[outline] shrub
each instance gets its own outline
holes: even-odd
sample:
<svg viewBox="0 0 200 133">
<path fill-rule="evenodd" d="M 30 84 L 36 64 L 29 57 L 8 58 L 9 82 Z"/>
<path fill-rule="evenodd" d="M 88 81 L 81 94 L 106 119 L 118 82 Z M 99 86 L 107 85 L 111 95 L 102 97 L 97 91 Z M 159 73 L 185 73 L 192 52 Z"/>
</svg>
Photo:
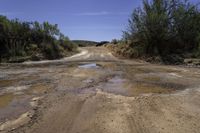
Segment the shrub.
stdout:
<svg viewBox="0 0 200 133">
<path fill-rule="evenodd" d="M 66 37 L 59 31 L 58 26 L 57 24 L 53 25 L 48 23 L 49 22 L 45 22 L 41 24 L 38 22 L 22 22 L 17 19 L 11 20 L 8 19 L 4 16 L 0 16 L 0 55 L 1 59 L 0 61 L 4 60 L 9 60 L 9 58 L 13 58 L 22 56 L 23 57 L 27 56 L 27 57 L 31 56 L 34 57 L 34 55 L 39 55 L 47 58 L 48 59 L 53 59 L 60 58 L 64 56 L 65 56 L 65 52 L 71 52 L 76 50 L 76 46 Z"/>
<path fill-rule="evenodd" d="M 113 44 L 117 44 L 118 43 L 117 39 L 114 39 L 110 42 Z"/>
<path fill-rule="evenodd" d="M 200 26 L 200 12 L 197 6 L 192 4 L 186 0 L 175 0 L 171 1 L 165 0 L 153 0 L 149 2 L 148 0 L 143 0 L 143 8 L 139 8 L 135 9 L 129 21 L 129 25 L 123 36 L 123 40 L 129 44 L 130 48 L 133 48 L 140 53 L 145 56 L 159 56 L 164 57 L 171 54 L 183 54 L 186 52 L 194 52 L 199 46 L 199 39 L 196 39 L 199 37 L 200 29 L 199 24 Z"/>
</svg>

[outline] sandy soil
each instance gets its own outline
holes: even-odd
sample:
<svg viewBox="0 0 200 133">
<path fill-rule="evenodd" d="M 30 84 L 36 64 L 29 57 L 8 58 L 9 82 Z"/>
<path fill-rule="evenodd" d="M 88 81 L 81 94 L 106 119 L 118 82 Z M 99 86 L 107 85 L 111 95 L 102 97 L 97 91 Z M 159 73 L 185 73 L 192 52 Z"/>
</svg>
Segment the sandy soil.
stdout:
<svg viewBox="0 0 200 133">
<path fill-rule="evenodd" d="M 188 68 L 181 66 L 167 66 L 150 64 L 142 61 L 128 60 L 123 60 L 115 58 L 111 53 L 104 48 L 89 47 L 80 49 L 82 52 L 74 56 L 54 61 L 28 62 L 20 64 L 0 64 L 0 132 L 23 133 L 116 133 L 199 133 L 200 129 L 200 69 L 194 68 Z"/>
</svg>

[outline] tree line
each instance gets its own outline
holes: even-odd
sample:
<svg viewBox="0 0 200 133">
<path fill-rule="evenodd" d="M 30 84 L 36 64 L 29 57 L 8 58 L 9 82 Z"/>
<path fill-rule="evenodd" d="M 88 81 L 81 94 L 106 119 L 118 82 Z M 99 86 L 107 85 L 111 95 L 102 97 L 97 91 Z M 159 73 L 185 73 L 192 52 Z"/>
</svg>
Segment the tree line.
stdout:
<svg viewBox="0 0 200 133">
<path fill-rule="evenodd" d="M 133 49 L 131 53 L 133 57 L 146 56 L 159 56 L 163 59 L 167 59 L 171 55 L 175 55 L 192 57 L 196 57 L 200 56 L 200 11 L 198 6 L 186 0 L 143 0 L 143 7 L 140 7 L 134 10 L 129 20 L 128 28 L 124 32 L 122 42 L 128 44 L 128 49 Z"/>
<path fill-rule="evenodd" d="M 40 23 L 36 21 L 35 22 L 31 22 L 19 21 L 18 19 L 14 19 L 10 20 L 5 16 L 0 16 L 0 61 L 11 61 L 9 60 L 15 59 L 19 57 L 26 57 L 32 60 L 47 59 L 53 59 L 60 58 L 66 55 L 72 51 L 76 51 L 76 45 L 71 42 L 68 37 L 65 37 L 60 31 L 57 24 L 51 24 L 47 22 Z"/>
</svg>

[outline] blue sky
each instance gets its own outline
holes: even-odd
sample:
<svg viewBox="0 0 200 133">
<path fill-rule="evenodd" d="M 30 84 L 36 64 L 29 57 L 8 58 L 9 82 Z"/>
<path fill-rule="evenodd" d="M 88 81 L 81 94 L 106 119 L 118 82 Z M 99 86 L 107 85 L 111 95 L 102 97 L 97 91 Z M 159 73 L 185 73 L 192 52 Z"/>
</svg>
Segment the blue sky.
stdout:
<svg viewBox="0 0 200 133">
<path fill-rule="evenodd" d="M 10 18 L 18 18 L 21 20 L 30 21 L 34 21 L 36 20 L 40 22 L 47 21 L 54 24 L 58 24 L 61 31 L 62 32 L 73 40 L 76 39 L 92 40 L 97 41 L 107 40 L 109 41 L 114 38 L 121 39 L 122 32 L 126 27 L 128 19 L 133 9 L 141 5 L 141 0 L 1 0 L 0 7 L 0 14 L 5 15 Z M 200 0 L 189 0 L 195 2 Z"/>
</svg>

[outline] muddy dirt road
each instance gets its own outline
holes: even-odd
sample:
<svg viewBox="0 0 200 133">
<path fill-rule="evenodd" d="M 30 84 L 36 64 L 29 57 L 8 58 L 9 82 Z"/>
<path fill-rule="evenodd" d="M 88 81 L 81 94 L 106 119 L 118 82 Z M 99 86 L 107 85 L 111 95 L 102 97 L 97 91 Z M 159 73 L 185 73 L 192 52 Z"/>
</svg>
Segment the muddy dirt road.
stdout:
<svg viewBox="0 0 200 133">
<path fill-rule="evenodd" d="M 188 68 L 177 66 L 154 65 L 140 61 L 128 60 L 123 60 L 115 58 L 110 52 L 103 48 L 90 47 L 81 49 L 82 53 L 60 60 L 53 61 L 27 62 L 20 64 L 0 64 L 0 132 L 4 133 L 8 132 L 15 133 L 200 133 L 200 69 L 194 68 Z"/>
</svg>

